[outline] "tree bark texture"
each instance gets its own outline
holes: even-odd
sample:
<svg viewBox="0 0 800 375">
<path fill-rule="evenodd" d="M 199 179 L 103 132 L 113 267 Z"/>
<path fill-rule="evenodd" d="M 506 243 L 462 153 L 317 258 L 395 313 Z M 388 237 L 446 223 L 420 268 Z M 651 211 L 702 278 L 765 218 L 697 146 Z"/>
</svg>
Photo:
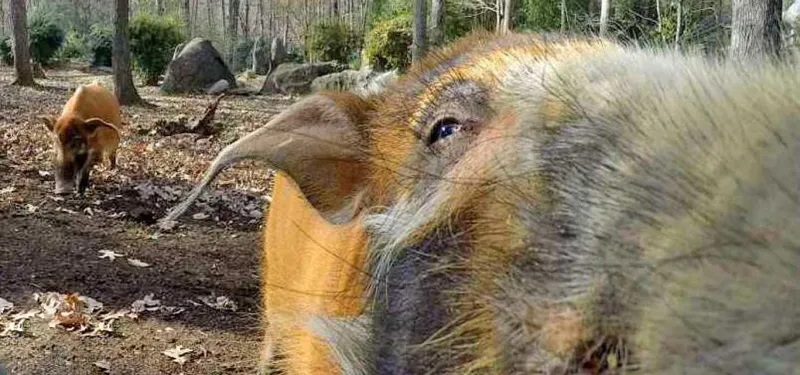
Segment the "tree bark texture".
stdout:
<svg viewBox="0 0 800 375">
<path fill-rule="evenodd" d="M 599 33 L 600 37 L 605 37 L 607 33 L 608 25 L 608 19 L 610 7 L 610 0 L 602 0 L 601 3 L 600 18 L 600 22 Z"/>
<path fill-rule="evenodd" d="M 412 50 L 412 61 L 418 61 L 424 57 L 426 50 L 427 12 L 427 0 L 415 0 L 414 7 L 414 24 Z"/>
<path fill-rule="evenodd" d="M 781 0 L 733 0 L 730 57 L 739 60 L 758 60 L 768 58 L 776 58 L 780 56 L 781 36 Z"/>
<path fill-rule="evenodd" d="M 430 44 L 434 46 L 438 46 L 443 45 L 445 33 L 444 26 L 445 28 L 445 0 L 432 0 L 431 21 Z"/>
<path fill-rule="evenodd" d="M 508 33 L 512 29 L 513 0 L 504 0 L 503 11 L 503 15 L 501 28 L 501 32 L 504 34 Z"/>
<path fill-rule="evenodd" d="M 237 67 L 235 65 L 236 61 L 235 54 L 236 44 L 238 37 L 238 24 L 237 17 L 238 19 L 239 0 L 229 0 L 228 17 L 227 28 L 228 26 L 226 42 L 229 66 L 233 72 L 236 72 Z"/>
<path fill-rule="evenodd" d="M 11 0 L 10 4 L 14 38 L 14 62 L 16 77 L 14 84 L 24 86 L 34 86 L 35 84 L 30 58 L 29 41 L 27 26 L 26 4 L 24 0 Z"/>
<path fill-rule="evenodd" d="M 138 94 L 134 85 L 130 61 L 130 55 L 128 31 L 129 4 L 128 0 L 116 0 L 116 5 L 114 21 L 115 30 L 112 59 L 112 63 L 114 74 L 114 92 L 121 105 L 139 104 L 143 101 Z"/>
<path fill-rule="evenodd" d="M 192 26 L 191 13 L 191 1 L 189 0 L 183 0 L 182 3 L 182 13 L 184 21 L 184 24 L 186 25 L 186 29 L 189 33 L 191 37 L 191 35 L 193 30 Z"/>
</svg>

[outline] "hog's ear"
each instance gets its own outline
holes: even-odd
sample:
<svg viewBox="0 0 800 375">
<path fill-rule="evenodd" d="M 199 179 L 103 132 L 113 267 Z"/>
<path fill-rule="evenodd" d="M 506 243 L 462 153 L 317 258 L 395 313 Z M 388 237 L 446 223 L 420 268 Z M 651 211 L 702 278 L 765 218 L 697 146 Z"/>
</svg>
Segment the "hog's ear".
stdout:
<svg viewBox="0 0 800 375">
<path fill-rule="evenodd" d="M 48 130 L 48 131 L 52 132 L 54 129 L 55 124 L 56 120 L 54 117 L 46 116 L 39 116 L 38 118 Z"/>
<path fill-rule="evenodd" d="M 351 220 L 360 209 L 358 200 L 367 180 L 367 163 L 364 154 L 367 138 L 364 125 L 371 108 L 369 102 L 354 94 L 344 92 L 316 94 L 295 104 L 274 118 L 269 123 L 226 147 L 216 158 L 190 196 L 167 216 L 166 221 L 173 220 L 186 210 L 207 185 L 226 167 L 241 159 L 256 159 L 265 161 L 272 167 L 285 173 L 293 179 L 310 203 L 324 218 L 333 223 L 342 223 Z"/>
<path fill-rule="evenodd" d="M 101 127 L 105 127 L 113 129 L 118 131 L 117 127 L 113 124 L 99 118 L 91 118 L 86 120 L 84 125 L 86 130 L 90 133 L 94 132 Z"/>
</svg>

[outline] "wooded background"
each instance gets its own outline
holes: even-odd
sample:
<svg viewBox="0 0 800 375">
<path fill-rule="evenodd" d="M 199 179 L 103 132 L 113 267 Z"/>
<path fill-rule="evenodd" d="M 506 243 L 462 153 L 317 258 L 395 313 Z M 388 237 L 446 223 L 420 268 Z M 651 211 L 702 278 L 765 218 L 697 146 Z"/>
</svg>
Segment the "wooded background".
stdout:
<svg viewBox="0 0 800 375">
<path fill-rule="evenodd" d="M 146 17 L 161 20 L 180 30 L 180 39 L 185 41 L 198 36 L 211 40 L 235 73 L 249 68 L 254 43 L 259 39 L 268 45 L 274 37 L 284 40 L 291 62 L 336 60 L 359 69 L 365 62 L 380 69 L 403 68 L 414 58 L 422 56 L 429 45 L 440 45 L 478 29 L 502 33 L 512 30 L 529 31 L 552 31 L 566 34 L 595 35 L 644 45 L 698 51 L 711 55 L 744 57 L 780 54 L 782 41 L 788 34 L 782 31 L 781 14 L 790 4 L 777 0 L 125 0 L 133 28 L 139 18 Z M 0 0 L 0 40 L 12 36 L 11 3 L 26 3 L 29 26 L 44 18 L 64 32 L 64 44 L 59 49 L 80 52 L 55 54 L 55 59 L 90 54 L 90 36 L 102 30 L 112 30 L 116 6 L 121 0 Z M 33 60 L 37 61 L 37 50 L 32 48 Z"/>
</svg>

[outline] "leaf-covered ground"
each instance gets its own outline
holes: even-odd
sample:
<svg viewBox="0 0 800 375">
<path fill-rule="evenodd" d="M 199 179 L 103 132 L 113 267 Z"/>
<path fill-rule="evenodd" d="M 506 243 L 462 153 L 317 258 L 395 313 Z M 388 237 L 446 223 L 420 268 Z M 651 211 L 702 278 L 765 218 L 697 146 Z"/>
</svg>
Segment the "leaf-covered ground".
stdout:
<svg viewBox="0 0 800 375">
<path fill-rule="evenodd" d="M 164 96 L 155 88 L 139 87 L 140 94 L 154 107 L 123 107 L 124 130 L 117 171 L 95 169 L 87 195 L 55 197 L 51 140 L 36 115 L 56 115 L 77 86 L 97 80 L 111 88 L 111 76 L 72 65 L 47 72 L 47 76 L 39 88 L 12 88 L 13 70 L 0 66 L 0 362 L 10 374 L 253 374 L 260 340 L 258 269 L 263 209 L 269 197 L 270 173 L 261 165 L 245 162 L 223 173 L 207 195 L 181 219 L 182 226 L 168 233 L 160 233 L 153 224 L 189 190 L 220 149 L 239 137 L 263 125 L 292 101 L 287 97 L 237 96 L 222 99 L 215 118 L 225 130 L 209 139 L 188 133 L 164 137 L 153 131 L 157 121 L 200 116 L 213 96 Z"/>
</svg>

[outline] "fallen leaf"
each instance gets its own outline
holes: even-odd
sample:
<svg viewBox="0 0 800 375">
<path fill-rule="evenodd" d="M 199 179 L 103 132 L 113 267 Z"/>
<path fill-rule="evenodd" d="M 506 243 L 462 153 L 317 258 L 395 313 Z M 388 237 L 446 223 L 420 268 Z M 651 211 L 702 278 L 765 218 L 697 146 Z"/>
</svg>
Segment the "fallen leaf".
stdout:
<svg viewBox="0 0 800 375">
<path fill-rule="evenodd" d="M 93 216 L 94 212 L 93 211 L 90 207 L 86 207 L 82 212 L 90 216 Z"/>
<path fill-rule="evenodd" d="M 51 175 L 51 172 L 47 171 L 39 170 L 38 173 L 41 177 L 46 177 Z"/>
<path fill-rule="evenodd" d="M 131 306 L 131 311 L 134 313 L 139 313 L 145 311 L 154 311 L 159 310 L 161 304 L 160 300 L 154 299 L 154 294 L 148 294 L 142 299 L 134 301 Z"/>
<path fill-rule="evenodd" d="M 173 361 L 182 365 L 187 362 L 189 358 L 188 358 L 187 354 L 191 353 L 194 350 L 185 348 L 180 345 L 175 347 L 164 351 L 161 353 L 173 359 Z"/>
<path fill-rule="evenodd" d="M 14 304 L 4 299 L 0 298 L 0 314 L 1 314 L 12 311 L 14 307 Z"/>
<path fill-rule="evenodd" d="M 22 334 L 24 331 L 24 319 L 22 320 L 10 322 L 7 322 L 2 325 L 2 331 L 0 331 L 0 337 L 5 337 Z"/>
<path fill-rule="evenodd" d="M 174 220 L 160 220 L 158 223 L 159 230 L 160 229 L 165 231 L 169 231 L 175 228 L 178 224 L 178 222 Z"/>
<path fill-rule="evenodd" d="M 80 336 L 89 337 L 104 336 L 113 333 L 113 324 L 115 320 L 111 320 L 105 321 L 94 324 L 92 328 L 94 328 L 89 332 L 84 333 Z"/>
<path fill-rule="evenodd" d="M 40 311 L 37 309 L 30 309 L 29 311 L 23 312 L 18 313 L 11 316 L 11 320 L 15 321 L 19 321 L 29 319 L 35 317 Z"/>
<path fill-rule="evenodd" d="M 105 372 L 108 373 L 111 369 L 111 365 L 109 361 L 105 360 L 101 360 L 93 363 L 93 365 L 99 368 Z"/>
<path fill-rule="evenodd" d="M 90 314 L 94 314 L 94 313 L 102 311 L 104 307 L 104 305 L 98 301 L 92 298 L 85 296 L 80 296 L 79 299 L 84 305 L 84 312 Z"/>
<path fill-rule="evenodd" d="M 161 306 L 161 311 L 168 314 L 173 315 L 177 315 L 185 311 L 185 308 L 173 306 Z"/>
<path fill-rule="evenodd" d="M 208 218 L 209 216 L 210 215 L 200 212 L 202 213 L 197 213 L 193 215 L 192 216 L 193 219 L 198 220 L 203 220 Z"/>
<path fill-rule="evenodd" d="M 61 207 L 58 207 L 54 210 L 71 214 L 77 214 L 78 212 L 73 210 Z"/>
<path fill-rule="evenodd" d="M 145 268 L 150 266 L 150 264 L 143 262 L 137 259 L 132 258 L 128 258 L 127 260 L 129 264 L 136 267 Z"/>
<path fill-rule="evenodd" d="M 218 297 L 210 296 L 205 297 L 198 297 L 202 302 L 208 306 L 218 310 L 223 310 L 236 311 L 238 307 L 234 301 L 225 296 L 216 296 Z"/>
<path fill-rule="evenodd" d="M 117 253 L 113 251 L 109 250 L 100 250 L 99 253 L 101 254 L 98 258 L 102 259 L 106 258 L 112 261 L 113 261 L 118 257 L 122 257 L 125 255 L 123 254 Z"/>
<path fill-rule="evenodd" d="M 130 310 L 126 309 L 121 309 L 116 311 L 104 314 L 100 316 L 100 319 L 104 321 L 109 320 L 111 320 L 120 319 L 124 317 L 129 316 L 130 312 Z"/>
<path fill-rule="evenodd" d="M 40 207 L 30 204 L 26 204 L 25 207 L 27 212 L 30 213 L 35 213 L 38 209 Z"/>
</svg>

